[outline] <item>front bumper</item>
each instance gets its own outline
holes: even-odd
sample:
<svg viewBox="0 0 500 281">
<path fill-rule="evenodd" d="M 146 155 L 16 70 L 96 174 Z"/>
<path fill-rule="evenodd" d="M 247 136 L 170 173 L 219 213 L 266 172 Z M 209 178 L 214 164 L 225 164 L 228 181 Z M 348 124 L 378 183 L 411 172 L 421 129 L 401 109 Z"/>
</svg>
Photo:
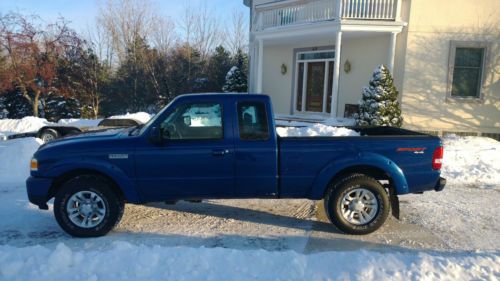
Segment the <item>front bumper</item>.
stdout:
<svg viewBox="0 0 500 281">
<path fill-rule="evenodd" d="M 49 178 L 43 178 L 30 176 L 26 181 L 27 192 L 28 198 L 30 202 L 36 205 L 41 209 L 46 210 L 48 209 L 47 201 L 48 201 L 50 187 L 52 186 L 53 179 Z"/>
<path fill-rule="evenodd" d="M 441 177 L 440 178 L 436 184 L 436 186 L 434 188 L 435 191 L 439 191 L 438 192 L 443 190 L 446 184 L 446 179 Z"/>
</svg>

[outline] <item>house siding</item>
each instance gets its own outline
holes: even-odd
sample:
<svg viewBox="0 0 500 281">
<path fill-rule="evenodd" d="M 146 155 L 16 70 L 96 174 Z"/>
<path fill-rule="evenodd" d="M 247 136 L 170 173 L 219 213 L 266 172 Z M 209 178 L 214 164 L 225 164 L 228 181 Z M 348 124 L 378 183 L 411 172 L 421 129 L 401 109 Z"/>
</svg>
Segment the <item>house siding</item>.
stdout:
<svg viewBox="0 0 500 281">
<path fill-rule="evenodd" d="M 434 130 L 438 131 L 500 133 L 500 2 L 496 0 L 483 0 L 479 1 L 463 0 L 443 0 L 439 1 L 423 0 L 412 0 L 411 5 L 409 23 L 406 31 L 407 41 L 405 60 L 403 95 L 403 112 L 405 119 L 405 126 L 416 130 Z M 449 59 L 451 41 L 489 42 L 489 57 L 485 63 L 483 86 L 483 100 L 466 102 L 452 101 L 446 98 L 447 94 Z"/>
</svg>

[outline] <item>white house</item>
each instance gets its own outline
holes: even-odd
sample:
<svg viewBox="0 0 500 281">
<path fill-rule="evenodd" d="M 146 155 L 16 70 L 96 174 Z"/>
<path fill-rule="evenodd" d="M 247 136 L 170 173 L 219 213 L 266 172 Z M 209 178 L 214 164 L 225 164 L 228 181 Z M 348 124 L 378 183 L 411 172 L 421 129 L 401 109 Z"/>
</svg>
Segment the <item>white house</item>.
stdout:
<svg viewBox="0 0 500 281">
<path fill-rule="evenodd" d="M 437 133 L 452 132 L 498 136 L 500 132 L 500 19 L 500 0 L 280 0 L 244 0 L 245 5 L 250 7 L 251 22 L 250 43 L 250 92 L 270 94 L 277 113 L 319 117 L 324 116 L 348 117 L 356 111 L 362 88 L 367 84 L 376 65 L 385 64 L 394 75 L 396 86 L 401 94 L 405 127 Z"/>
</svg>

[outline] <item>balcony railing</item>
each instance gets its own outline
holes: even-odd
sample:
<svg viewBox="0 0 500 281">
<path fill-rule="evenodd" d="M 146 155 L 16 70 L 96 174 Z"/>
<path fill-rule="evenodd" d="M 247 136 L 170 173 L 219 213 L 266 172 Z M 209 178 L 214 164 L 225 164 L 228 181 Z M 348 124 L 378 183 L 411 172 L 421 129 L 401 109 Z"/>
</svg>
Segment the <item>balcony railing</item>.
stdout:
<svg viewBox="0 0 500 281">
<path fill-rule="evenodd" d="M 401 0 L 303 0 L 291 2 L 279 2 L 263 5 L 255 6 L 255 15 L 253 21 L 253 30 L 258 31 L 273 28 L 315 22 L 336 20 L 339 18 L 353 20 L 375 20 L 394 21 L 398 17 L 399 7 Z"/>
</svg>

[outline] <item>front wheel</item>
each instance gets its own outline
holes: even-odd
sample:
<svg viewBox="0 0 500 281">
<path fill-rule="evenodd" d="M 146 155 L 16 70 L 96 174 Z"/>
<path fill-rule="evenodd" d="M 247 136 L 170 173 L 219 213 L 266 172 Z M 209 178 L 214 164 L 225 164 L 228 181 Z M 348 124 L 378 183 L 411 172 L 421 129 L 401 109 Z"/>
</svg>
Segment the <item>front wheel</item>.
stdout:
<svg viewBox="0 0 500 281">
<path fill-rule="evenodd" d="M 346 177 L 331 185 L 324 200 L 326 210 L 329 220 L 345 233 L 354 234 L 367 234 L 373 232 L 382 226 L 388 216 L 390 204 L 388 194 L 380 183 L 373 178 L 360 174 L 355 174 Z"/>
<path fill-rule="evenodd" d="M 82 175 L 65 182 L 55 196 L 54 205 L 54 214 L 57 221 L 61 228 L 69 234 L 76 237 L 96 237 L 105 235 L 117 225 L 123 214 L 124 208 L 124 200 L 112 190 L 111 182 L 102 177 L 93 175 Z"/>
</svg>

